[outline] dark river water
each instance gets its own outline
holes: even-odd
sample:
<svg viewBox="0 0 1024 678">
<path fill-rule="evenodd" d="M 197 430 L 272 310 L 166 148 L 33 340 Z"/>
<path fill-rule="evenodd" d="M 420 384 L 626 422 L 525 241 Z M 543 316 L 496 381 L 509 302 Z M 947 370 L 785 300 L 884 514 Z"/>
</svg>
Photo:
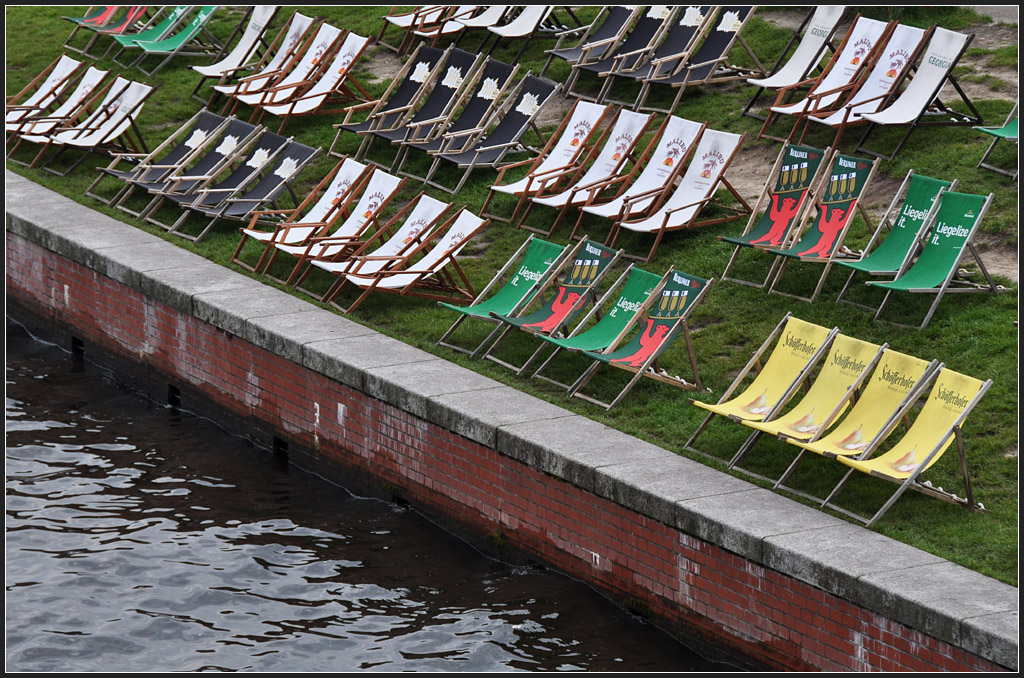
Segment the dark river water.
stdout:
<svg viewBox="0 0 1024 678">
<path fill-rule="evenodd" d="M 15 671 L 257 670 L 262 671 L 511 671 L 515 670 L 692 671 L 722 670 L 571 578 L 540 568 L 516 567 L 488 558 L 409 508 L 361 497 L 295 467 L 202 419 L 158 405 L 117 386 L 100 370 L 30 336 L 8 320 L 6 370 L 6 668 Z"/>
</svg>

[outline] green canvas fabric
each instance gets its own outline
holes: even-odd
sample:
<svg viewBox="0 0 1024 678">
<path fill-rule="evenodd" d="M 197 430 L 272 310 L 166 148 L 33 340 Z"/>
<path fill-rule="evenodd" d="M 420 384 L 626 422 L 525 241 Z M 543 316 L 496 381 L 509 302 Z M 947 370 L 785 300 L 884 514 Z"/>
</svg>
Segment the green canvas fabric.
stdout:
<svg viewBox="0 0 1024 678">
<path fill-rule="evenodd" d="M 651 308 L 644 323 L 630 342 L 613 352 L 605 354 L 586 352 L 587 356 L 611 365 L 638 368 L 661 355 L 672 343 L 683 325 L 679 319 L 685 316 L 691 305 L 691 301 L 698 296 L 700 290 L 707 284 L 708 280 L 673 270 L 661 292 L 658 300 Z"/>
<path fill-rule="evenodd" d="M 190 6 L 177 6 L 167 14 L 164 19 L 154 26 L 140 32 L 128 35 L 110 35 L 121 47 L 133 47 L 136 40 L 143 41 L 153 41 L 163 39 L 173 28 L 182 15 L 190 9 Z"/>
<path fill-rule="evenodd" d="M 886 289 L 904 291 L 929 290 L 942 286 L 949 277 L 978 224 L 986 200 L 986 196 L 948 192 L 943 194 L 934 225 L 920 257 L 904 275 L 892 282 L 870 282 L 869 284 Z"/>
<path fill-rule="evenodd" d="M 634 267 L 622 288 L 616 301 L 597 323 L 588 329 L 575 336 L 566 338 L 557 338 L 546 335 L 538 335 L 543 339 L 561 348 L 582 351 L 598 351 L 607 348 L 622 332 L 635 316 L 637 310 L 646 302 L 650 295 L 661 281 L 661 277 Z"/>
<path fill-rule="evenodd" d="M 950 187 L 951 182 L 914 174 L 911 178 L 906 197 L 898 218 L 887 236 L 872 253 L 858 261 L 837 261 L 841 265 L 859 271 L 875 274 L 897 272 L 901 267 L 909 250 L 913 247 L 926 217 L 941 189 Z"/>
<path fill-rule="evenodd" d="M 441 302 L 440 306 L 472 317 L 488 317 L 492 314 L 503 315 L 509 314 L 524 301 L 528 303 L 527 294 L 532 298 L 531 290 L 535 293 L 535 284 L 541 281 L 564 250 L 564 246 L 535 237 L 526 252 L 516 273 L 492 297 L 470 306 L 458 306 Z"/>
<path fill-rule="evenodd" d="M 1018 140 L 1018 124 L 1019 118 L 1016 118 L 1004 126 L 999 128 L 991 128 L 975 127 L 979 131 L 1002 139 L 1013 140 Z"/>
<path fill-rule="evenodd" d="M 834 248 L 841 244 L 845 230 L 851 219 L 861 192 L 870 174 L 872 166 L 870 161 L 852 156 L 837 155 L 832 167 L 825 189 L 819 212 L 811 225 L 799 242 L 792 247 L 784 250 L 769 250 L 774 254 L 795 258 L 814 258 L 825 260 L 829 258 Z"/>
<path fill-rule="evenodd" d="M 772 194 L 772 203 L 764 212 L 758 222 L 747 234 L 736 237 L 722 237 L 723 241 L 739 245 L 751 245 L 758 244 L 778 246 L 789 231 L 824 157 L 824 151 L 819 149 L 788 144 Z"/>
<path fill-rule="evenodd" d="M 154 40 L 148 40 L 135 36 L 134 44 L 146 52 L 155 54 L 172 53 L 193 39 L 199 33 L 215 11 L 216 6 L 204 6 L 199 9 L 198 13 L 194 16 L 186 27 L 173 35 L 162 39 Z"/>
</svg>

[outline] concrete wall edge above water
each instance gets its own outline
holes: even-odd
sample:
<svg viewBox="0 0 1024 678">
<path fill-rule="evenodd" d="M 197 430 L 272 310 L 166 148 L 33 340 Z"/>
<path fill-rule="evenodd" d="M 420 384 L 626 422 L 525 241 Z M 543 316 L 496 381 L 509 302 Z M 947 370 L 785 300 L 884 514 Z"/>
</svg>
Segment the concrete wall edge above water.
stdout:
<svg viewBox="0 0 1024 678">
<path fill-rule="evenodd" d="M 773 569 L 1011 670 L 1018 670 L 1018 593 L 1017 589 L 632 437 L 398 341 L 69 200 L 8 170 L 5 177 L 7 231 L 268 351 L 378 399 L 621 506 L 736 553 L 757 566 Z"/>
</svg>

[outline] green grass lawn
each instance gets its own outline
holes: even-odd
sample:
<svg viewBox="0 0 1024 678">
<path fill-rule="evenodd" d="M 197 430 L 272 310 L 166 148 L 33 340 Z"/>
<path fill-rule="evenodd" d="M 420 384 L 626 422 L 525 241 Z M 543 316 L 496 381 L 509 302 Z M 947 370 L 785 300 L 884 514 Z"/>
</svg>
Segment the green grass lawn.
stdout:
<svg viewBox="0 0 1024 678">
<path fill-rule="evenodd" d="M 354 320 L 573 411 L 689 457 L 682 447 L 703 417 L 703 411 L 687 403 L 687 396 L 716 402 L 757 347 L 786 313 L 925 359 L 938 359 L 954 370 L 995 383 L 963 427 L 973 492 L 989 511 L 979 515 L 910 491 L 872 529 L 1016 586 L 1017 582 L 1018 486 L 1017 284 L 998 278 L 1007 291 L 998 295 L 946 295 L 930 325 L 921 331 L 873 321 L 872 312 L 834 301 L 847 275 L 834 269 L 817 301 L 808 303 L 727 282 L 717 283 L 691 317 L 694 349 L 706 391 L 688 393 L 645 379 L 610 413 L 540 380 L 517 376 L 487 360 L 473 360 L 435 344 L 456 316 L 426 300 L 390 295 L 373 296 L 351 315 Z M 880 162 L 877 180 L 897 186 L 908 170 L 938 178 L 960 180 L 960 191 L 996 195 L 982 228 L 987 246 L 1017 246 L 1018 183 L 975 166 L 991 140 L 967 127 L 918 129 L 897 159 Z M 59 55 L 72 26 L 60 16 L 83 16 L 86 7 L 7 7 L 7 95 L 16 93 Z M 81 203 L 166 238 L 228 267 L 238 240 L 237 224 L 222 223 L 206 241 L 195 245 L 143 224 L 82 194 L 108 160 L 96 158 L 65 178 L 8 163 L 8 167 Z M 761 123 L 740 113 L 754 90 L 743 82 L 688 90 L 675 114 L 693 120 L 708 121 L 711 128 L 749 135 L 745 146 L 775 157 L 780 146 L 775 142 L 755 140 Z M 188 66 L 210 61 L 186 57 L 174 61 L 148 82 L 159 86 L 139 119 L 145 140 L 154 148 L 202 105 L 189 96 L 199 78 Z M 733 251 L 716 237 L 741 233 L 744 220 L 666 236 L 653 262 L 641 267 L 660 275 L 671 265 L 698 276 L 718 279 Z M 464 252 L 461 263 L 476 289 L 481 289 L 524 241 L 528 232 L 495 221 Z M 341 116 L 294 118 L 285 134 L 326 151 L 304 172 L 296 192 L 300 197 L 339 161 L 326 155 Z M 894 9 L 859 8 L 874 18 L 973 32 L 981 23 L 978 16 L 963 8 Z M 762 64 L 772 66 L 792 33 L 771 23 L 771 8 L 760 8 L 744 35 Z M 383 8 L 306 7 L 299 10 L 364 35 L 377 36 L 382 25 Z M 723 463 L 694 458 L 721 468 L 748 434 L 747 428 L 716 420 L 700 440 L 701 447 L 714 453 Z M 844 507 L 872 513 L 895 486 L 867 477 L 857 479 L 840 497 Z M 821 496 L 839 479 L 839 464 L 811 458 L 789 484 Z M 792 458 L 791 446 L 763 438 L 747 458 L 747 468 L 777 476 Z M 428 189 L 429 195 L 478 212 L 496 175 L 487 169 L 476 171 L 458 196 Z M 963 496 L 955 445 L 924 477 Z M 988 125 L 1001 125 L 1013 104 L 994 86 L 991 95 L 973 98 Z M 384 92 L 388 82 L 374 80 L 369 61 L 395 58 L 374 45 L 354 73 L 376 96 Z M 932 299 L 917 295 L 894 305 L 884 317 L 919 322 Z M 590 384 L 591 393 L 607 401 L 624 385 L 624 375 L 604 368 Z M 783 281 L 787 290 L 811 291 L 820 271 L 807 264 L 790 268 Z M 541 71 L 551 40 L 535 40 L 521 59 L 521 73 Z M 501 357 L 522 362 L 537 346 L 526 336 L 512 336 L 501 346 Z M 690 378 L 686 348 L 680 341 L 661 360 L 667 372 Z M 560 381 L 573 380 L 588 364 L 578 358 L 564 357 L 545 372 Z M 475 345 L 492 329 L 488 323 L 468 321 L 452 339 L 463 345 Z M 770 258 L 746 251 L 736 275 L 762 277 Z M 212 23 L 214 33 L 226 37 L 242 15 L 238 8 L 223 8 Z M 845 244 L 856 249 L 868 240 L 867 226 L 858 219 Z M 991 52 L 1001 65 L 1017 65 L 1016 44 Z M 602 242 L 610 224 L 587 219 L 581 228 Z M 650 240 L 626 236 L 619 245 L 634 253 L 646 252 Z M 511 61 L 520 48 L 512 41 L 497 46 L 493 57 Z M 395 211 L 424 188 L 413 181 L 391 208 Z M 1016 148 L 1007 143 L 992 162 L 1016 163 Z M 903 131 L 880 133 L 873 143 L 890 149 Z M 342 134 L 337 150 L 354 154 L 360 139 Z M 388 164 L 394 151 L 377 142 L 370 156 Z M 855 129 L 844 135 L 842 151 L 852 154 L 861 132 Z M 546 227 L 555 213 L 536 208 L 529 221 Z M 560 81 L 570 74 L 565 62 L 555 62 L 547 76 Z M 132 78 L 144 77 L 103 58 L 97 63 Z M 852 297 L 878 303 L 877 291 L 860 286 Z M 831 144 L 831 137 L 815 129 L 807 144 Z M 311 275 L 310 288 L 323 292 L 331 279 Z M 566 243 L 574 215 L 552 238 Z M 512 212 L 512 201 L 498 199 L 491 210 Z M 473 50 L 483 35 L 470 35 L 459 46 Z M 585 20 L 595 15 L 596 6 L 576 12 Z M 453 182 L 459 172 L 449 168 L 440 178 Z M 675 92 L 655 92 L 668 104 Z M 338 300 L 345 305 L 355 298 L 349 291 Z M 631 95 L 624 84 L 615 98 Z M 731 198 L 722 190 L 718 197 L 727 204 Z M 254 261 L 257 249 L 244 253 Z M 748 57 L 735 49 L 737 61 Z"/>
</svg>

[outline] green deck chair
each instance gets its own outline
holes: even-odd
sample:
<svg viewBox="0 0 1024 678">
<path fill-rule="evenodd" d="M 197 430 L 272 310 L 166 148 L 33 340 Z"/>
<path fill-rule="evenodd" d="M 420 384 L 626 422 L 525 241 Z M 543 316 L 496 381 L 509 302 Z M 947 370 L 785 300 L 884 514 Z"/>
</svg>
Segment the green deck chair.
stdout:
<svg viewBox="0 0 1024 678">
<path fill-rule="evenodd" d="M 888 282 L 868 281 L 868 285 L 876 286 L 887 291 L 874 319 L 878 320 L 889 302 L 893 292 L 924 293 L 935 295 L 935 299 L 918 329 L 924 329 L 929 323 L 942 297 L 947 293 L 986 292 L 998 293 L 1000 289 L 993 281 L 971 241 L 991 203 L 995 194 L 984 196 L 951 192 L 947 191 L 942 195 L 938 209 L 928 224 L 932 228 L 919 258 L 910 266 L 901 271 L 895 280 Z M 986 280 L 984 284 L 971 282 L 956 278 L 959 267 L 966 250 L 970 251 Z M 907 324 L 892 322 L 900 326 L 913 327 Z"/>
<path fill-rule="evenodd" d="M 154 75 L 176 56 L 215 56 L 223 49 L 223 45 L 208 29 L 208 23 L 218 6 L 202 6 L 187 24 L 170 36 L 155 40 L 146 40 L 136 37 L 134 45 L 143 51 L 131 65 L 149 76 Z M 142 66 L 146 60 L 154 56 L 165 56 L 152 70 L 148 71 Z"/>
<path fill-rule="evenodd" d="M 492 313 L 500 315 L 511 315 L 530 302 L 535 294 L 547 278 L 549 272 L 557 267 L 566 251 L 564 246 L 531 236 L 498 272 L 472 303 L 466 306 L 458 306 L 439 301 L 439 306 L 455 311 L 461 315 L 436 344 L 476 357 L 485 348 L 501 329 L 500 323 L 491 317 Z M 475 349 L 468 349 L 452 344 L 446 341 L 467 318 L 475 318 L 499 325 Z M 517 262 L 521 262 L 513 272 L 512 267 Z"/>
<path fill-rule="evenodd" d="M 610 410 L 625 397 L 643 376 L 687 390 L 695 390 L 703 388 L 687 322 L 688 316 L 715 282 L 677 271 L 670 271 L 661 289 L 652 296 L 643 318 L 637 324 L 637 332 L 629 342 L 621 346 L 616 343 L 603 352 L 584 351 L 584 355 L 595 360 L 591 366 L 570 389 L 569 394 L 581 398 Z M 609 404 L 581 392 L 603 364 L 627 371 L 633 375 L 627 384 Z M 660 367 L 659 359 L 680 335 L 684 338 L 694 381 L 690 382 L 680 376 L 671 376 Z"/>
<path fill-rule="evenodd" d="M 818 195 L 802 220 L 801 225 L 794 228 L 794 240 L 788 248 L 768 250 L 777 257 L 772 266 L 776 271 L 768 292 L 813 302 L 821 291 L 833 263 L 841 256 L 848 256 L 843 250 L 843 243 L 854 217 L 854 211 L 859 210 L 869 229 L 873 230 L 870 219 L 860 200 L 875 173 L 879 160 L 872 161 L 852 156 L 835 154 L 828 179 L 823 178 Z M 794 261 L 822 265 L 822 271 L 813 293 L 808 297 L 778 290 L 778 284 L 789 263 Z M 809 222 L 805 231 L 802 224 Z"/>
<path fill-rule="evenodd" d="M 856 261 L 837 260 L 838 265 L 851 269 L 846 282 L 836 301 L 842 301 L 857 273 L 865 273 L 869 275 L 895 277 L 898 272 L 904 269 L 917 253 L 922 231 L 931 213 L 938 205 L 937 198 L 946 190 L 955 190 L 957 180 L 950 182 L 915 174 L 911 169 L 907 176 L 865 248 L 865 257 Z M 897 202 L 905 190 L 905 198 L 897 218 L 893 221 Z M 846 299 L 846 303 L 875 311 L 876 307 Z M 883 231 L 881 225 L 889 229 L 888 235 L 879 243 Z"/>
<path fill-rule="evenodd" d="M 617 344 L 635 323 L 636 318 L 646 309 L 648 301 L 667 279 L 637 268 L 631 263 L 617 281 L 606 292 L 602 298 L 566 337 L 554 337 L 547 335 L 536 335 L 556 348 L 532 376 L 552 383 L 568 390 L 572 389 L 572 384 L 566 384 L 540 374 L 564 350 L 576 353 L 587 351 L 599 352 Z M 614 303 L 608 304 L 617 291 Z"/>
<path fill-rule="evenodd" d="M 1019 104 L 1015 104 L 1002 127 L 995 128 L 987 127 L 973 127 L 978 131 L 994 137 L 989 147 L 977 165 L 978 168 L 983 168 L 1017 179 L 1018 173 L 1017 169 L 1012 170 L 1003 168 L 991 164 L 987 161 L 1000 140 L 1012 141 L 1016 145 L 1018 141 L 1018 123 L 1019 119 L 1017 115 Z"/>
<path fill-rule="evenodd" d="M 122 63 L 117 59 L 125 50 L 137 48 L 134 41 L 138 40 L 143 42 L 162 40 L 170 35 L 185 17 L 192 7 L 183 5 L 169 8 L 159 21 L 155 20 L 142 30 L 135 33 L 110 35 L 114 42 L 111 48 L 118 47 L 112 58 L 120 65 L 127 68 L 131 65 Z"/>
<path fill-rule="evenodd" d="M 775 270 L 770 270 L 761 283 L 728 276 L 744 247 L 768 249 L 785 245 L 790 239 L 794 226 L 799 223 L 808 203 L 807 196 L 815 193 L 821 169 L 831 152 L 830 148 L 823 149 L 786 144 L 781 151 L 754 208 L 743 233 L 736 237 L 719 236 L 718 240 L 736 245 L 721 279 L 763 289 L 767 285 Z M 774 188 L 769 187 L 772 175 L 776 177 Z"/>
<path fill-rule="evenodd" d="M 502 329 L 489 348 L 483 353 L 483 357 L 522 374 L 545 347 L 539 347 L 520 367 L 497 357 L 494 352 L 514 328 L 529 334 L 544 334 L 559 335 L 571 324 L 586 305 L 595 303 L 597 299 L 596 289 L 606 274 L 622 254 L 622 250 L 615 250 L 586 238 L 567 255 L 534 296 L 534 302 L 541 304 L 533 310 L 534 303 L 521 307 L 515 314 L 503 315 L 492 313 L 491 317 L 501 323 Z"/>
</svg>

